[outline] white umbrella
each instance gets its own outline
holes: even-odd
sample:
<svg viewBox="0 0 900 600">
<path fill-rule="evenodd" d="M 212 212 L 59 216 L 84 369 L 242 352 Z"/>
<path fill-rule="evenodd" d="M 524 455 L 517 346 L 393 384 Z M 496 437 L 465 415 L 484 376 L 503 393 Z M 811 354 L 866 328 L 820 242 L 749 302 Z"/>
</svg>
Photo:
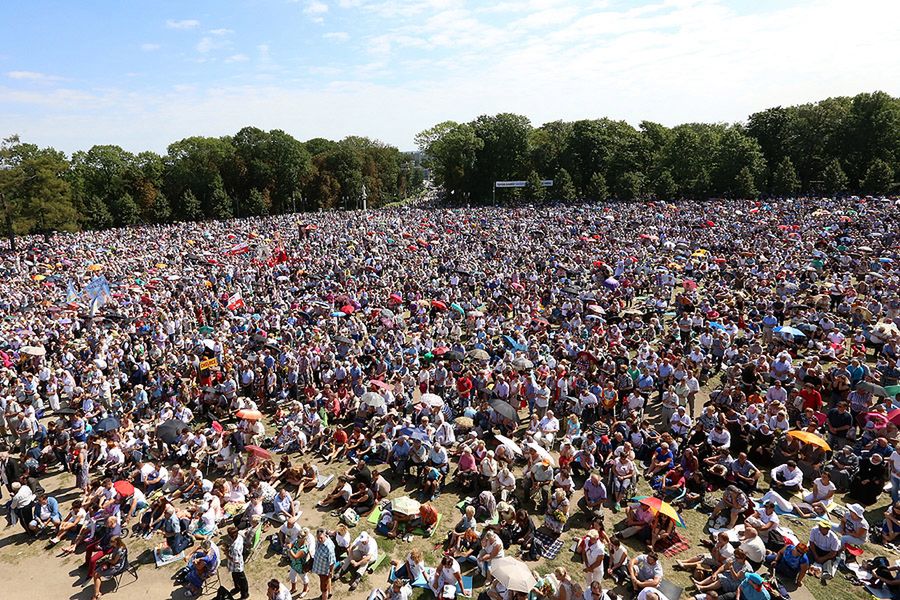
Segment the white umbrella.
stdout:
<svg viewBox="0 0 900 600">
<path fill-rule="evenodd" d="M 538 444 L 534 442 L 528 442 L 526 446 L 534 450 L 542 460 L 548 461 L 552 465 L 550 466 L 555 466 L 555 461 L 552 455 L 544 448 Z"/>
<path fill-rule="evenodd" d="M 201 341 L 203 345 L 210 350 L 214 350 L 215 348 L 215 341 L 211 339 L 205 339 Z"/>
<path fill-rule="evenodd" d="M 42 356 L 46 355 L 46 348 L 39 346 L 25 346 L 20 349 L 20 353 L 32 356 Z"/>
<path fill-rule="evenodd" d="M 519 560 L 508 556 L 497 558 L 491 561 L 490 569 L 491 575 L 499 581 L 499 583 L 511 591 L 516 591 L 526 593 L 530 592 L 537 584 L 537 580 L 532 573 L 528 565 Z"/>
<path fill-rule="evenodd" d="M 376 408 L 385 405 L 385 399 L 380 394 L 373 392 L 367 392 L 361 396 L 361 400 L 362 404 Z"/>
<path fill-rule="evenodd" d="M 503 445 L 505 446 L 515 453 L 515 454 L 522 455 L 523 453 L 522 449 L 511 439 L 503 435 L 495 434 L 494 438 Z"/>
<path fill-rule="evenodd" d="M 443 406 L 444 402 L 441 397 L 435 394 L 431 393 L 426 393 L 421 396 L 420 401 L 425 404 L 433 408 L 439 408 Z"/>
<path fill-rule="evenodd" d="M 391 511 L 408 516 L 418 514 L 421 505 L 419 502 L 407 496 L 402 496 L 391 501 Z"/>
</svg>

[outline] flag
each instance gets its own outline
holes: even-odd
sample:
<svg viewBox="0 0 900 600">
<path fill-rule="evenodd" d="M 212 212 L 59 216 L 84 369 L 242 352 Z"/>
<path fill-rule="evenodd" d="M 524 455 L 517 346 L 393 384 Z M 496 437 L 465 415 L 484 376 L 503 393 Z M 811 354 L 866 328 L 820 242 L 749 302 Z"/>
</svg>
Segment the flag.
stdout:
<svg viewBox="0 0 900 600">
<path fill-rule="evenodd" d="M 98 307 L 106 304 L 110 297 L 111 293 L 109 284 L 104 276 L 98 276 L 91 280 L 85 287 L 85 291 L 92 303 L 96 303 Z"/>
<path fill-rule="evenodd" d="M 233 246 L 224 252 L 225 255 L 230 256 L 243 254 L 249 252 L 250 248 L 249 243 L 243 242 Z"/>
<path fill-rule="evenodd" d="M 271 268 L 277 265 L 288 261 L 288 256 L 283 248 L 279 247 L 274 249 L 271 255 L 266 262 L 267 266 Z"/>
<path fill-rule="evenodd" d="M 67 284 L 66 304 L 76 304 L 79 298 L 79 295 L 72 281 L 70 279 Z"/>
<path fill-rule="evenodd" d="M 235 294 L 228 298 L 227 307 L 228 310 L 234 311 L 239 308 L 245 306 L 241 293 L 238 290 Z"/>
</svg>

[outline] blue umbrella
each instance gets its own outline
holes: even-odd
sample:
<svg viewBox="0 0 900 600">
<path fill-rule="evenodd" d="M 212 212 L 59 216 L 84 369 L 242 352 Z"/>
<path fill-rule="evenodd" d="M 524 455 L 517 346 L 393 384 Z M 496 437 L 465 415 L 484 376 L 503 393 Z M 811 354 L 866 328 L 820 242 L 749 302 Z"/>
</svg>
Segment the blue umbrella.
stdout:
<svg viewBox="0 0 900 600">
<path fill-rule="evenodd" d="M 720 323 L 716 322 L 709 322 L 709 326 L 714 329 L 721 330 L 725 330 L 726 328 L 725 326 Z"/>
<path fill-rule="evenodd" d="M 504 335 L 502 338 L 503 342 L 511 349 L 514 351 L 524 351 L 528 348 L 519 343 L 510 336 Z"/>
<path fill-rule="evenodd" d="M 788 326 L 775 327 L 774 332 L 777 333 L 784 333 L 788 334 L 792 336 L 801 337 L 806 337 L 806 334 L 798 329 Z"/>
</svg>

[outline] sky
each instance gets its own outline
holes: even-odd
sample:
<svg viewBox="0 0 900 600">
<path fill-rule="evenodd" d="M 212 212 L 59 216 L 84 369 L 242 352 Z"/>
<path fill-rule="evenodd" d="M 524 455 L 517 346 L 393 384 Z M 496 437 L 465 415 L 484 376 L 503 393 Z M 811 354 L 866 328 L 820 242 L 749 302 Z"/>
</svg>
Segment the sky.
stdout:
<svg viewBox="0 0 900 600">
<path fill-rule="evenodd" d="M 740 122 L 755 110 L 877 90 L 900 96 L 900 1 L 894 0 L 519 0 L 11 0 L 4 4 L 0 31 L 0 137 L 18 132 L 23 140 L 71 152 L 99 144 L 116 144 L 132 151 L 164 151 L 169 143 L 194 135 L 231 135 L 246 125 L 283 130 L 300 139 L 365 135 L 411 151 L 416 133 L 444 120 L 467 121 L 481 115 L 509 111 L 526 115 L 535 126 L 551 120 L 609 117 L 637 124 L 645 118 L 668 125 L 700 121 Z"/>
</svg>

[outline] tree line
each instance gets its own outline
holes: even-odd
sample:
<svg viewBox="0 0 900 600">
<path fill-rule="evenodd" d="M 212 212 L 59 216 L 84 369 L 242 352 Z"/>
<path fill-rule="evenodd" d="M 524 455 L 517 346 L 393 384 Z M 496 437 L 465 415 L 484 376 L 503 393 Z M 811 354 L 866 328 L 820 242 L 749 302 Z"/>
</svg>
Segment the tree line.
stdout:
<svg viewBox="0 0 900 600">
<path fill-rule="evenodd" d="M 763 195 L 785 197 L 801 194 L 833 195 L 897 193 L 895 175 L 900 169 L 900 100 L 880 91 L 786 107 L 775 107 L 750 115 L 743 124 L 690 123 L 669 127 L 645 120 L 635 127 L 626 122 L 607 119 L 549 122 L 535 129 L 525 116 L 508 113 L 479 117 L 469 123 L 444 122 L 420 133 L 415 140 L 436 180 L 456 202 L 486 202 L 522 196 L 530 200 L 555 199 L 560 200 L 656 197 L 660 199 L 727 197 L 751 198 Z M 527 180 L 526 188 L 493 190 L 495 180 Z M 541 179 L 554 179 L 553 188 L 541 188 Z"/>
<path fill-rule="evenodd" d="M 422 188 L 424 171 L 415 153 L 404 153 L 394 147 L 363 137 L 349 137 L 337 142 L 317 137 L 303 143 L 281 130 L 266 131 L 248 126 L 229 137 L 188 137 L 169 146 L 165 155 L 147 151 L 135 154 L 113 145 L 100 145 L 67 156 L 56 149 L 39 147 L 12 136 L 0 142 L 0 204 L 7 231 L 26 234 L 108 228 L 153 223 L 256 216 L 323 209 L 357 208 L 362 206 L 377 207 L 408 198 Z"/>
</svg>

